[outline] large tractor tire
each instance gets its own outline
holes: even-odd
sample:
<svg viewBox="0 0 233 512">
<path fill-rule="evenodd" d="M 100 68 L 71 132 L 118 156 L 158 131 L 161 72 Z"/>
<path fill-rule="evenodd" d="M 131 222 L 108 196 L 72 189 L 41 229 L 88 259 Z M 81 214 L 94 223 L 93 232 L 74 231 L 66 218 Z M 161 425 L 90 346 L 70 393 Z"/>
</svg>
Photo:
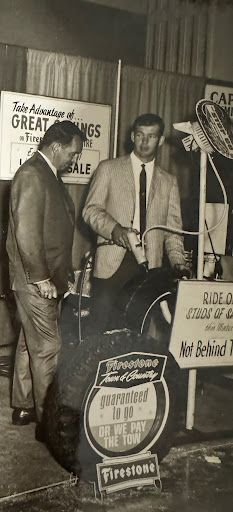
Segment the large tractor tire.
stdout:
<svg viewBox="0 0 233 512">
<path fill-rule="evenodd" d="M 159 328 L 158 340 L 164 334 L 163 338 L 167 347 L 170 338 L 165 319 L 160 311 L 159 304 L 163 301 L 167 301 L 172 314 L 173 314 L 176 294 L 176 284 L 171 273 L 166 269 L 161 268 L 152 269 L 147 273 L 143 272 L 126 284 L 119 296 L 116 306 L 116 311 L 114 321 L 114 325 L 119 325 L 138 332 L 148 332 L 148 326 L 152 312 L 156 317 L 156 322 Z"/>
<path fill-rule="evenodd" d="M 110 449 L 104 454 L 108 457 L 127 456 L 148 449 L 148 439 L 149 441 L 149 451 L 157 454 L 160 461 L 170 449 L 177 426 L 179 370 L 173 358 L 164 344 L 148 336 L 125 330 L 106 332 L 102 335 L 90 337 L 77 346 L 71 346 L 64 351 L 56 374 L 47 396 L 44 419 L 47 436 L 47 443 L 52 453 L 56 459 L 63 467 L 87 480 L 92 480 L 96 478 L 96 463 L 101 462 L 103 458 L 101 446 L 98 450 L 93 449 L 93 444 L 87 438 L 87 428 L 84 428 L 84 420 L 90 408 L 90 397 L 99 395 L 100 388 L 93 388 L 99 363 L 108 359 L 117 358 L 126 354 L 139 353 L 145 358 L 144 354 L 167 356 L 163 358 L 166 362 L 162 381 L 147 384 L 152 392 L 154 399 L 145 406 L 156 410 L 156 415 L 146 436 L 138 445 L 126 450 L 121 447 L 117 450 Z M 101 412 L 97 406 L 96 411 L 97 418 Z"/>
</svg>

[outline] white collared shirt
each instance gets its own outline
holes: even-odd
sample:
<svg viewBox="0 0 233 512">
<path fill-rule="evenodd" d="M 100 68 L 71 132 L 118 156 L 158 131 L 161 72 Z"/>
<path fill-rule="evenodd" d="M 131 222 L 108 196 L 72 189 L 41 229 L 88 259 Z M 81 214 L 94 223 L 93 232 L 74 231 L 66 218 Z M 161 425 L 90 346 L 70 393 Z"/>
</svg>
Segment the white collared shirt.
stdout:
<svg viewBox="0 0 233 512">
<path fill-rule="evenodd" d="M 56 168 L 45 154 L 39 150 L 37 150 L 40 155 L 42 156 L 49 166 L 57 178 L 57 170 Z"/>
<path fill-rule="evenodd" d="M 136 156 L 134 152 L 131 152 L 131 160 L 133 171 L 135 186 L 136 193 L 134 218 L 132 227 L 140 232 L 140 209 L 139 205 L 140 183 L 140 175 L 142 167 L 143 162 Z M 154 159 L 149 162 L 145 164 L 146 178 L 146 205 L 148 202 L 149 192 L 153 173 L 155 161 Z"/>
</svg>

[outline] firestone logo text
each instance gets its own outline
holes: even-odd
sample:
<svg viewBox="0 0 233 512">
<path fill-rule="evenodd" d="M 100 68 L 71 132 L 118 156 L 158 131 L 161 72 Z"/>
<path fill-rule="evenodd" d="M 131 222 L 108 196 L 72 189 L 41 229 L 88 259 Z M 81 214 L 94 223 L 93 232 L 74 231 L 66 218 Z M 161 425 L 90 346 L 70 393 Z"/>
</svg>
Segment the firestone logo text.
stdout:
<svg viewBox="0 0 233 512">
<path fill-rule="evenodd" d="M 101 387 L 101 386 L 114 387 L 129 387 L 147 383 L 152 383 L 161 380 L 166 362 L 166 356 L 156 355 L 157 354 L 135 353 L 130 353 L 119 357 L 100 362 L 95 385 Z"/>
</svg>

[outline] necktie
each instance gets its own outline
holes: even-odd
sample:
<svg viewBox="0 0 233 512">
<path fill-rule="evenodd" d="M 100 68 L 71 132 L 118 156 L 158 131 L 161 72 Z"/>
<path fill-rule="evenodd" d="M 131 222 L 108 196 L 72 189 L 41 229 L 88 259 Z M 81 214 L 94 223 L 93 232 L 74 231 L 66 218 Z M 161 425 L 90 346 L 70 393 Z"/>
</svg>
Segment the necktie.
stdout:
<svg viewBox="0 0 233 512">
<path fill-rule="evenodd" d="M 145 164 L 141 164 L 142 169 L 140 173 L 140 191 L 139 195 L 140 213 L 140 233 L 141 239 L 146 227 L 146 177 Z"/>
</svg>

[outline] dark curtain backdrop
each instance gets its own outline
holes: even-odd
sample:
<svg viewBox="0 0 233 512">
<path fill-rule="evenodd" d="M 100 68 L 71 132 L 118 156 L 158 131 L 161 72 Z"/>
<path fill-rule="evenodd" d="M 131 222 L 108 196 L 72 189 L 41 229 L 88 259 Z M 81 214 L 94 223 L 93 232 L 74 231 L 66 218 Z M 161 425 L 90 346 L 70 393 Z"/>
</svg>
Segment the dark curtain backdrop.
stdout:
<svg viewBox="0 0 233 512">
<path fill-rule="evenodd" d="M 125 141 L 130 124 L 138 115 L 148 112 L 152 112 L 156 113 L 162 117 L 165 123 L 165 143 L 160 150 L 159 159 L 161 165 L 167 170 L 178 177 L 182 197 L 187 198 L 190 194 L 192 190 L 192 175 L 190 161 L 190 154 L 185 154 L 181 139 L 185 136 L 182 132 L 178 132 L 172 127 L 174 123 L 195 119 L 195 106 L 198 100 L 204 97 L 205 79 L 165 72 L 125 66 L 122 71 L 122 80 L 119 137 L 119 151 L 122 153 L 125 149 Z"/>
<path fill-rule="evenodd" d="M 26 92 L 26 80 L 27 58 L 27 50 L 23 48 L 17 48 L 19 47 L 0 44 L 0 91 L 4 90 L 22 92 Z M 6 181 L 0 180 L 0 232 L 1 236 L 0 241 L 0 294 L 8 287 L 8 270 L 7 257 L 5 248 L 5 244 L 8 221 L 8 203 L 10 187 L 10 182 Z M 3 138 L 3 144 L 4 142 L 4 136 Z"/>
<path fill-rule="evenodd" d="M 163 167 L 178 177 L 183 202 L 189 204 L 190 197 L 194 195 L 196 178 L 193 174 L 190 164 L 190 156 L 184 151 L 181 141 L 183 134 L 176 133 L 172 126 L 174 122 L 189 120 L 195 117 L 195 103 L 203 97 L 205 82 L 203 78 L 192 77 L 128 66 L 123 66 L 121 83 L 120 114 L 118 141 L 118 154 L 122 154 L 131 149 L 127 144 L 127 137 L 130 125 L 136 116 L 144 112 L 156 112 L 164 119 L 166 128 L 166 143 L 161 150 L 159 157 L 160 162 Z M 0 89 L 70 99 L 108 104 L 112 105 L 112 135 L 113 131 L 116 97 L 117 64 L 86 58 L 34 50 L 28 50 L 12 46 L 0 45 Z M 73 262 L 76 269 L 81 268 L 83 256 L 93 243 L 89 232 L 82 222 L 81 217 L 82 206 L 87 192 L 87 185 L 66 185 L 76 207 L 76 224 L 77 228 L 73 248 Z M 4 288 L 5 266 L 6 261 L 4 245 L 7 226 L 9 186 L 8 182 L 0 181 L 0 188 L 1 205 L 0 210 L 1 242 L 1 289 Z M 113 141 L 112 137 L 111 150 Z"/>
<path fill-rule="evenodd" d="M 0 91 L 5 90 L 21 92 L 25 92 L 26 88 L 26 73 L 27 63 L 26 59 L 27 53 L 26 49 L 0 44 Z M 10 187 L 10 182 L 6 181 L 0 180 L 0 295 L 4 294 L 9 289 L 8 266 L 8 260 L 5 246 L 8 222 L 8 207 Z M 11 316 L 10 312 L 14 305 L 11 300 L 7 301 L 0 299 L 0 346 L 9 344 L 15 341 L 16 335 L 16 331 L 13 327 L 14 320 Z"/>
</svg>

